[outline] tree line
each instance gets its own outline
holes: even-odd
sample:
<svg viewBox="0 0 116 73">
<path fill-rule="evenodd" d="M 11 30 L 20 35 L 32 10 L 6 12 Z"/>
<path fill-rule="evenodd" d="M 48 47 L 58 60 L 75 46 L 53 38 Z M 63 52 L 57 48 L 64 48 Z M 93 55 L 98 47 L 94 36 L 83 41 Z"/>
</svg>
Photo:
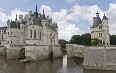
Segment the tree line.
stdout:
<svg viewBox="0 0 116 73">
<path fill-rule="evenodd" d="M 66 46 L 66 44 L 76 44 L 90 46 L 96 46 L 102 41 L 96 38 L 95 39 L 91 39 L 91 34 L 89 33 L 84 33 L 86 34 L 78 35 L 73 35 L 69 41 L 67 41 L 63 39 L 59 39 L 59 44 L 62 46 Z M 110 35 L 110 45 L 116 45 L 116 35 Z"/>
</svg>

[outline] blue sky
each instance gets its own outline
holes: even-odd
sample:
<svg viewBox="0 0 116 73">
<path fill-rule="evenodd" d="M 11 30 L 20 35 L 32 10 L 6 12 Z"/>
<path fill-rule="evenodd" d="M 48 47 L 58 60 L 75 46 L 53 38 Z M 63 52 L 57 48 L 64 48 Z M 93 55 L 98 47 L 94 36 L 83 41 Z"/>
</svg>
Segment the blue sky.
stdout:
<svg viewBox="0 0 116 73">
<path fill-rule="evenodd" d="M 92 17 L 95 16 L 96 11 L 98 11 L 100 12 L 100 16 L 101 18 L 104 13 L 105 12 L 107 16 L 111 19 L 110 21 L 110 25 L 109 25 L 112 30 L 110 30 L 111 35 L 112 34 L 116 34 L 114 26 L 115 26 L 115 20 L 114 20 L 116 15 L 115 11 L 116 9 L 116 0 L 0 0 L 0 7 L 1 15 L 0 17 L 4 16 L 5 20 L 0 19 L 0 25 L 5 25 L 5 21 L 7 19 L 10 17 L 10 18 L 14 18 L 15 11 L 19 13 L 25 13 L 29 10 L 35 11 L 35 5 L 38 5 L 38 11 L 43 11 L 40 9 L 44 8 L 47 14 L 47 11 L 50 12 L 50 16 L 53 17 L 55 22 L 58 22 L 60 28 L 59 29 L 60 36 L 58 36 L 62 39 L 65 39 L 62 37 L 67 37 L 66 40 L 69 40 L 72 35 L 81 34 L 90 32 L 89 27 L 91 24 L 92 26 Z M 64 27 L 64 28 L 61 28 L 61 26 Z M 60 16 L 62 17 L 61 19 L 60 17 Z M 65 18 L 63 19 L 62 19 L 63 17 Z M 64 29 L 65 27 L 67 29 Z M 5 17 L 6 15 L 6 19 Z M 113 17 L 114 19 L 112 19 Z M 49 16 L 49 13 L 48 14 Z"/>
</svg>

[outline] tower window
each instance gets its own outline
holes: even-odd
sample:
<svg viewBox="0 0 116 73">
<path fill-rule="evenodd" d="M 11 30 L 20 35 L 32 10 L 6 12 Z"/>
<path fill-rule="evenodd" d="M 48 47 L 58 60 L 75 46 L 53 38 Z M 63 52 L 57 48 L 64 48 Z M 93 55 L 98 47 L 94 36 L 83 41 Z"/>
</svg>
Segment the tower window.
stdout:
<svg viewBox="0 0 116 73">
<path fill-rule="evenodd" d="M 3 40 L 3 36 L 2 34 L 2 38 Z"/>
<path fill-rule="evenodd" d="M 40 40 L 41 38 L 41 30 L 40 32 Z"/>
<path fill-rule="evenodd" d="M 8 34 L 9 36 L 9 31 Z"/>
<path fill-rule="evenodd" d="M 1 46 L 1 41 L 0 44 Z"/>
<path fill-rule="evenodd" d="M 11 34 L 12 36 L 12 31 Z"/>
<path fill-rule="evenodd" d="M 101 32 L 101 36 L 102 38 L 102 34 Z"/>
<path fill-rule="evenodd" d="M 12 45 L 12 40 L 11 43 Z"/>
<path fill-rule="evenodd" d="M 36 38 L 36 28 L 34 31 L 34 38 Z"/>
<path fill-rule="evenodd" d="M 32 38 L 32 28 L 30 31 L 30 38 Z"/>
<path fill-rule="evenodd" d="M 99 29 L 102 29 L 102 26 L 99 26 Z"/>
</svg>

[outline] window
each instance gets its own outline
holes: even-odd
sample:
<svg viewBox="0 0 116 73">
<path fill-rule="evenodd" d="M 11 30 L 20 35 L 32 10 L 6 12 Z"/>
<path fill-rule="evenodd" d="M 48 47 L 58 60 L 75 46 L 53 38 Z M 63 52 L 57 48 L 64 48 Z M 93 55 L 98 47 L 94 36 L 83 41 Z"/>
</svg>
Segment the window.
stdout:
<svg viewBox="0 0 116 73">
<path fill-rule="evenodd" d="M 23 35 L 23 32 L 22 33 Z"/>
<path fill-rule="evenodd" d="M 12 36 L 12 31 L 11 34 Z"/>
<path fill-rule="evenodd" d="M 23 29 L 23 26 L 22 27 Z"/>
<path fill-rule="evenodd" d="M 32 28 L 30 31 L 30 38 L 32 38 Z"/>
<path fill-rule="evenodd" d="M 40 32 L 40 40 L 41 38 L 41 30 Z"/>
<path fill-rule="evenodd" d="M 102 33 L 99 33 L 99 37 L 102 37 Z"/>
<path fill-rule="evenodd" d="M 54 43 L 55 45 L 55 41 L 54 39 Z"/>
<path fill-rule="evenodd" d="M 3 36 L 2 34 L 2 38 L 3 40 Z"/>
<path fill-rule="evenodd" d="M 36 28 L 34 31 L 34 38 L 36 38 Z"/>
<path fill-rule="evenodd" d="M 102 29 L 102 26 L 99 26 L 99 29 Z"/>
<path fill-rule="evenodd" d="M 102 34 L 101 32 L 101 36 L 102 38 Z"/>
<path fill-rule="evenodd" d="M 99 32 L 99 36 L 100 38 L 100 34 Z"/>
<path fill-rule="evenodd" d="M 0 44 L 1 46 L 1 41 Z"/>
<path fill-rule="evenodd" d="M 6 42 L 9 43 L 9 42 L 10 41 Z"/>
<path fill-rule="evenodd" d="M 8 34 L 9 36 L 9 31 Z"/>
<path fill-rule="evenodd" d="M 11 43 L 12 45 L 12 40 Z"/>
<path fill-rule="evenodd" d="M 51 41 L 51 46 L 52 44 L 52 39 Z"/>
<path fill-rule="evenodd" d="M 52 33 L 50 33 L 50 36 L 52 36 Z"/>
</svg>

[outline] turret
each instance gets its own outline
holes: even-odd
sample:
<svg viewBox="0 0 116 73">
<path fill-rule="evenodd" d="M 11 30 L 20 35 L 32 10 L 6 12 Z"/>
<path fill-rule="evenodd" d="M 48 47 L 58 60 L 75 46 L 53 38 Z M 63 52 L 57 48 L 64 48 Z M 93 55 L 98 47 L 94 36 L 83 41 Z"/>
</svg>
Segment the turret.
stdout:
<svg viewBox="0 0 116 73">
<path fill-rule="evenodd" d="M 23 21 L 23 15 L 21 15 L 23 14 L 19 15 L 19 23 L 22 23 Z"/>
<path fill-rule="evenodd" d="M 42 20 L 46 20 L 45 13 L 44 15 L 44 10 L 43 8 L 43 13 L 41 18 Z"/>
<path fill-rule="evenodd" d="M 36 11 L 33 13 L 37 16 L 35 17 L 38 17 L 37 5 L 36 6 Z"/>
<path fill-rule="evenodd" d="M 18 29 L 19 23 L 19 22 L 17 18 L 17 13 L 16 16 L 16 18 L 15 21 Z"/>
<path fill-rule="evenodd" d="M 104 15 L 102 19 L 102 25 L 108 27 L 108 20 L 109 20 L 106 16 L 104 12 Z"/>
<path fill-rule="evenodd" d="M 10 20 L 8 18 L 7 25 L 9 28 L 10 26 Z"/>
</svg>

